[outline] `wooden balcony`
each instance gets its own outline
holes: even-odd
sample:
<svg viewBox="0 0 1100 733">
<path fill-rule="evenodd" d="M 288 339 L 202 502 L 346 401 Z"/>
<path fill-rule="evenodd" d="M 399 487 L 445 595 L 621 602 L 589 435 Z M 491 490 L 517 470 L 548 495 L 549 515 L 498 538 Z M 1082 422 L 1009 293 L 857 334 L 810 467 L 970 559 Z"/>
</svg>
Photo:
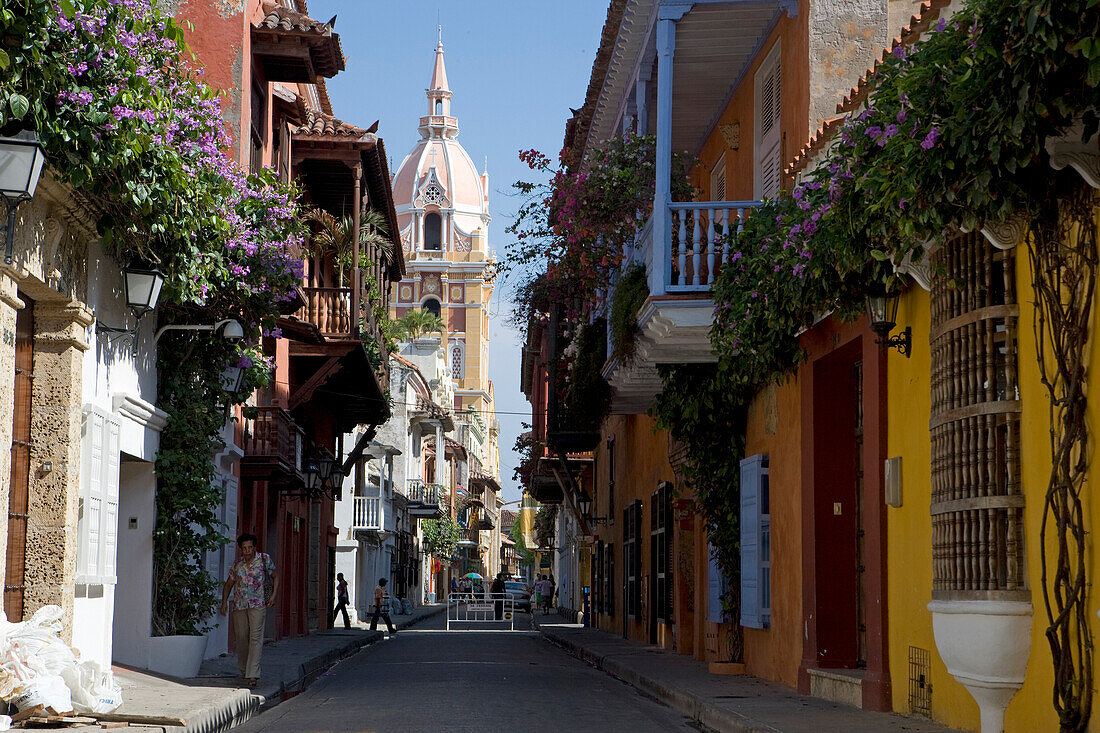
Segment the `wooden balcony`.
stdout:
<svg viewBox="0 0 1100 733">
<path fill-rule="evenodd" d="M 326 339 L 359 339 L 358 320 L 352 317 L 352 288 L 322 287 L 306 287 L 301 289 L 305 299 L 305 305 L 293 315 L 298 319 L 313 324 Z"/>
<path fill-rule="evenodd" d="M 288 411 L 280 407 L 263 406 L 255 408 L 257 416 L 243 418 L 243 446 L 244 454 L 241 465 L 242 476 L 275 481 L 290 481 L 299 478 L 304 440 L 304 432 L 294 421 Z"/>
</svg>

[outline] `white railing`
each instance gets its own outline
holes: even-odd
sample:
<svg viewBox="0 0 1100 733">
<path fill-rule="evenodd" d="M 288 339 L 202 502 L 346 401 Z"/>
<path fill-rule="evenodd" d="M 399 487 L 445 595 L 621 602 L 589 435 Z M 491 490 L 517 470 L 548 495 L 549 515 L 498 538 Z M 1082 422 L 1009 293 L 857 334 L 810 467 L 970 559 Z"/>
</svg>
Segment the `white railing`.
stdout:
<svg viewBox="0 0 1100 733">
<path fill-rule="evenodd" d="M 481 595 L 469 593 L 455 593 L 447 599 L 447 631 L 452 630 L 452 624 L 508 624 L 507 630 L 515 630 L 516 610 L 515 598 L 510 593 Z M 467 628 L 457 630 L 476 630 Z"/>
<path fill-rule="evenodd" d="M 355 496 L 353 507 L 353 529 L 372 529 L 379 530 L 383 528 L 383 517 L 380 497 L 369 497 Z"/>
<path fill-rule="evenodd" d="M 724 201 L 720 202 L 678 202 L 670 204 L 670 236 L 655 244 L 661 248 L 659 253 L 664 259 L 668 275 L 665 284 L 666 292 L 706 291 L 710 289 L 722 267 L 731 255 L 730 246 L 730 232 L 741 231 L 746 214 L 762 203 L 757 201 Z"/>
</svg>

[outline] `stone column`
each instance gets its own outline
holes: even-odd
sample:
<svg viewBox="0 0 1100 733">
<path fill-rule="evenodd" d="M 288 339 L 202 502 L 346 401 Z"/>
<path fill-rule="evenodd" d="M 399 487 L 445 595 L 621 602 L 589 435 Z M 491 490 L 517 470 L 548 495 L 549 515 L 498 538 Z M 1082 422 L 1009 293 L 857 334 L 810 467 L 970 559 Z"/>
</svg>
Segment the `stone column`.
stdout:
<svg viewBox="0 0 1100 733">
<path fill-rule="evenodd" d="M 65 639 L 71 639 L 78 540 L 77 525 L 80 484 L 82 413 L 82 359 L 87 348 L 86 330 L 93 322 L 93 313 L 83 305 L 75 302 L 39 301 L 35 304 L 34 381 L 32 395 L 31 450 L 25 582 L 25 617 L 47 603 L 59 605 L 65 610 L 62 621 Z M 48 461 L 53 470 L 44 470 Z"/>
<path fill-rule="evenodd" d="M 3 388 L 0 388 L 0 446 L 5 447 L 0 452 L 0 506 L 4 507 L 0 514 L 0 538 L 6 548 L 7 528 L 7 509 L 10 497 L 11 453 L 8 449 L 12 444 L 13 435 L 15 343 L 17 312 L 25 306 L 18 296 L 18 286 L 10 267 L 0 267 L 0 372 Z M 0 553 L 0 577 L 4 577 L 6 566 L 6 553 Z"/>
</svg>

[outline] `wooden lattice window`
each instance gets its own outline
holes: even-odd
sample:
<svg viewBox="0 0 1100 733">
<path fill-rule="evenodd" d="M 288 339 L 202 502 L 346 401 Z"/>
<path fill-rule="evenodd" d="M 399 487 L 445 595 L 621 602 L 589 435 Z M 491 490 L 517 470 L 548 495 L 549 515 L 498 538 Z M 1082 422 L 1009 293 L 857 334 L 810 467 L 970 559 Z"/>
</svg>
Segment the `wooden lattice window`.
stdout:
<svg viewBox="0 0 1100 733">
<path fill-rule="evenodd" d="M 931 452 L 933 552 L 933 597 L 942 600 L 996 598 L 1026 594 L 1023 560 L 1022 519 L 1024 500 L 1020 479 L 1020 403 L 1017 380 L 1017 335 L 1019 312 L 1016 300 L 1013 252 L 994 249 L 980 234 L 972 233 L 953 238 L 931 255 L 935 270 L 931 299 Z"/>
</svg>

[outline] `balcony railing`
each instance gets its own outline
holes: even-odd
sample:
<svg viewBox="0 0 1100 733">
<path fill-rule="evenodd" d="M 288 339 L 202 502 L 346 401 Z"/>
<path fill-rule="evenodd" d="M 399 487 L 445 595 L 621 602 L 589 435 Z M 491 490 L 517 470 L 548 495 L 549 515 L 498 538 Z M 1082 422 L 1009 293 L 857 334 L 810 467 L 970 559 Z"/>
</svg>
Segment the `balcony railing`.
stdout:
<svg viewBox="0 0 1100 733">
<path fill-rule="evenodd" d="M 444 493 L 444 489 L 441 485 L 432 483 L 426 483 L 420 480 L 413 479 L 408 482 L 407 486 L 406 495 L 410 502 L 428 505 L 438 505 Z"/>
<path fill-rule="evenodd" d="M 352 288 L 322 287 L 306 287 L 302 289 L 306 303 L 295 315 L 300 319 L 314 324 L 325 338 L 358 338 L 358 324 L 352 319 Z"/>
<path fill-rule="evenodd" d="M 753 209 L 761 205 L 760 201 L 722 201 L 718 202 L 676 202 L 669 205 L 668 218 L 669 225 L 667 237 L 655 237 L 652 216 L 638 231 L 632 252 L 627 252 L 623 263 L 639 262 L 647 266 L 650 295 L 663 295 L 668 293 L 709 291 L 721 270 L 733 254 L 729 240 L 729 232 L 742 230 L 745 219 Z M 665 274 L 659 283 L 656 274 L 661 271 Z M 659 262 L 663 267 L 654 267 Z"/>
<path fill-rule="evenodd" d="M 245 459 L 270 462 L 288 473 L 295 473 L 301 465 L 304 436 L 303 431 L 293 420 L 289 412 L 281 407 L 267 406 L 255 407 L 255 417 L 246 417 L 243 421 L 243 446 Z"/>
<path fill-rule="evenodd" d="M 366 529 L 379 530 L 383 529 L 383 519 L 381 497 L 368 497 L 359 496 L 354 497 L 352 529 Z"/>
</svg>

